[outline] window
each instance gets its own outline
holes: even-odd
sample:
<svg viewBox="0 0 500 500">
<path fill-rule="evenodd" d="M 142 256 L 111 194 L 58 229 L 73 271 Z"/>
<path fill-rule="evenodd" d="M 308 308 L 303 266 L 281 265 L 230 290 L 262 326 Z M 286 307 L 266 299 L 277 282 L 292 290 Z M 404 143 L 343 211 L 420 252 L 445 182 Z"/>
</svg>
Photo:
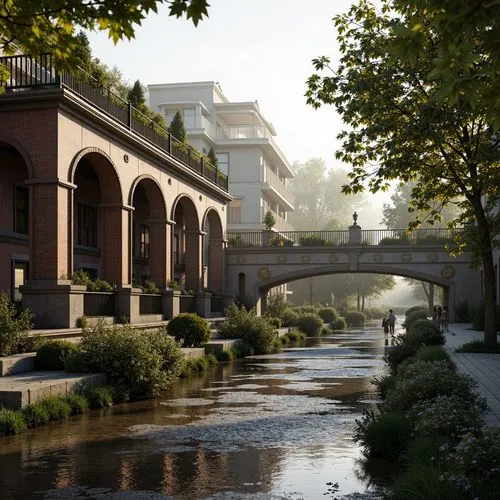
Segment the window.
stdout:
<svg viewBox="0 0 500 500">
<path fill-rule="evenodd" d="M 22 295 L 20 291 L 20 286 L 24 285 L 27 279 L 28 275 L 28 263 L 20 261 L 13 261 L 13 292 L 12 297 L 14 301 L 18 301 L 22 299 Z"/>
<path fill-rule="evenodd" d="M 97 247 L 97 207 L 86 205 L 82 203 L 78 203 L 78 236 L 77 240 L 79 245 L 91 247 Z"/>
<path fill-rule="evenodd" d="M 229 153 L 218 153 L 216 154 L 218 161 L 218 169 L 223 173 L 228 176 L 229 170 Z"/>
<path fill-rule="evenodd" d="M 150 230 L 149 226 L 145 225 L 140 225 L 140 257 L 144 259 L 149 259 L 150 255 Z"/>
<path fill-rule="evenodd" d="M 231 224 L 241 224 L 242 222 L 241 205 L 241 200 L 239 199 L 234 199 L 229 203 L 228 210 L 228 223 Z"/>
<path fill-rule="evenodd" d="M 22 234 L 28 234 L 29 226 L 29 191 L 27 188 L 19 186 L 15 186 L 14 197 L 14 232 Z"/>
<path fill-rule="evenodd" d="M 186 108 L 182 110 L 183 117 L 183 121 L 186 129 L 192 129 L 196 128 L 195 112 L 195 108 Z"/>
</svg>

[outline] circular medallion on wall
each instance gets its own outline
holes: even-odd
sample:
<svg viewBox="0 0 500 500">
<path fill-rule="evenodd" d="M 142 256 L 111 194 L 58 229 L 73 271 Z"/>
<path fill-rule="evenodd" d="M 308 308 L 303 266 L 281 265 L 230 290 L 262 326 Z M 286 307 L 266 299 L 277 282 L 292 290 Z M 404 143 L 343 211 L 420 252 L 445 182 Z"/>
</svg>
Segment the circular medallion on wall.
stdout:
<svg viewBox="0 0 500 500">
<path fill-rule="evenodd" d="M 427 260 L 430 262 L 438 262 L 439 258 L 438 254 L 436 253 L 431 253 L 427 254 Z"/>
<path fill-rule="evenodd" d="M 246 260 L 245 256 L 241 255 L 238 255 L 236 259 L 237 263 L 240 264 L 244 264 Z"/>
<path fill-rule="evenodd" d="M 380 253 L 376 253 L 374 254 L 373 255 L 373 261 L 377 263 L 379 263 L 383 261 L 384 260 L 384 256 Z"/>
<path fill-rule="evenodd" d="M 412 254 L 410 253 L 405 253 L 401 255 L 401 262 L 404 263 L 408 263 L 412 262 Z"/>
<path fill-rule="evenodd" d="M 310 262 L 311 258 L 309 255 L 305 255 L 301 256 L 301 263 L 302 263 L 306 264 Z"/>
<path fill-rule="evenodd" d="M 449 264 L 447 264 L 443 266 L 441 270 L 441 275 L 442 277 L 450 279 L 450 278 L 454 277 L 454 276 L 456 272 L 453 266 Z"/>
<path fill-rule="evenodd" d="M 265 280 L 269 278 L 271 275 L 271 273 L 268 267 L 264 266 L 258 270 L 258 276 L 261 280 Z"/>
<path fill-rule="evenodd" d="M 279 255 L 277 258 L 278 265 L 279 264 L 283 264 L 287 262 L 287 257 L 284 255 Z"/>
<path fill-rule="evenodd" d="M 335 254 L 330 254 L 328 258 L 330 264 L 331 263 L 337 263 L 338 261 L 339 260 L 337 255 Z"/>
</svg>

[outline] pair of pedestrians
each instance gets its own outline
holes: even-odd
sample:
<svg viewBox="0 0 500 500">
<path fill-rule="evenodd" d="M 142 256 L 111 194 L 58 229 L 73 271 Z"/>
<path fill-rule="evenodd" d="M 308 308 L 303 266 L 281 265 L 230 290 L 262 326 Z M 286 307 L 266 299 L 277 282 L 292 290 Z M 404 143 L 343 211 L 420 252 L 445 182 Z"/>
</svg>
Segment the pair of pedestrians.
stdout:
<svg viewBox="0 0 500 500">
<path fill-rule="evenodd" d="M 383 320 L 382 321 L 382 326 L 384 329 L 384 333 L 386 336 L 390 333 L 391 336 L 394 336 L 395 327 L 395 323 L 397 319 L 392 309 L 390 309 L 388 315 L 384 316 Z"/>
</svg>

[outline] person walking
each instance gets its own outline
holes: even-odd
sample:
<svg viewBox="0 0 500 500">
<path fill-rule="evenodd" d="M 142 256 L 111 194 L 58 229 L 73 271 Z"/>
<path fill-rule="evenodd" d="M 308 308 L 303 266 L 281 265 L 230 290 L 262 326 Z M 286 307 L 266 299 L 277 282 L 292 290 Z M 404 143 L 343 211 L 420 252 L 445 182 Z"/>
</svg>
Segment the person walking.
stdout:
<svg viewBox="0 0 500 500">
<path fill-rule="evenodd" d="M 446 332 L 449 332 L 448 315 L 448 311 L 446 306 L 444 306 L 442 310 L 441 317 L 441 322 L 440 320 L 441 325 L 441 329 Z"/>
<path fill-rule="evenodd" d="M 395 327 L 395 323 L 397 319 L 392 309 L 389 310 L 388 321 L 389 331 L 392 337 L 393 335 L 394 337 Z"/>
<path fill-rule="evenodd" d="M 382 325 L 384 332 L 384 336 L 386 336 L 387 338 L 389 331 L 389 325 L 387 316 L 384 316 L 382 320 Z"/>
</svg>

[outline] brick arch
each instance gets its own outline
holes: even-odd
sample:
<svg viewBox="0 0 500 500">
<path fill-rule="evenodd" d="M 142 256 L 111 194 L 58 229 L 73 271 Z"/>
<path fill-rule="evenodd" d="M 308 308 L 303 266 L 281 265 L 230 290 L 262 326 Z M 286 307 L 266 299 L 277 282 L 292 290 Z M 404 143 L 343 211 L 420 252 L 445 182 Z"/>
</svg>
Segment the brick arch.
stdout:
<svg viewBox="0 0 500 500">
<path fill-rule="evenodd" d="M 120 180 L 116 167 L 108 154 L 99 148 L 93 147 L 88 147 L 80 151 L 73 159 L 70 165 L 68 173 L 68 181 L 73 184 L 79 163 L 83 158 L 87 158 L 99 179 L 101 197 L 104 203 L 123 203 L 123 198 Z"/>
<path fill-rule="evenodd" d="M 211 290 L 224 290 L 224 250 L 223 227 L 219 213 L 214 207 L 209 207 L 204 214 L 202 226 L 204 232 L 206 233 L 204 237 L 204 244 L 203 265 L 207 270 L 207 274 L 204 278 L 204 284 Z"/>
<path fill-rule="evenodd" d="M 185 194 L 180 194 L 174 201 L 172 206 L 171 217 L 172 220 L 175 220 L 175 214 L 178 208 L 181 207 L 183 211 L 187 224 L 187 228 L 192 231 L 196 230 L 200 230 L 199 218 L 195 203 L 189 195 Z"/>
<path fill-rule="evenodd" d="M 15 139 L 11 137 L 3 135 L 0 135 L 0 148 L 4 144 L 10 146 L 16 150 L 20 154 L 24 161 L 25 166 L 27 170 L 28 175 L 28 179 L 34 179 L 36 174 L 35 170 L 34 165 L 29 154 L 19 142 Z"/>
<path fill-rule="evenodd" d="M 169 277 L 167 262 L 171 259 L 167 241 L 170 237 L 168 226 L 166 204 L 162 190 L 156 179 L 148 175 L 141 175 L 134 180 L 129 195 L 129 205 L 133 207 L 132 216 L 132 254 L 134 258 L 132 262 L 132 272 L 133 280 L 140 282 L 147 277 L 161 287 L 167 284 Z"/>
</svg>

